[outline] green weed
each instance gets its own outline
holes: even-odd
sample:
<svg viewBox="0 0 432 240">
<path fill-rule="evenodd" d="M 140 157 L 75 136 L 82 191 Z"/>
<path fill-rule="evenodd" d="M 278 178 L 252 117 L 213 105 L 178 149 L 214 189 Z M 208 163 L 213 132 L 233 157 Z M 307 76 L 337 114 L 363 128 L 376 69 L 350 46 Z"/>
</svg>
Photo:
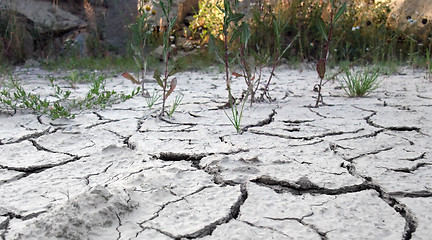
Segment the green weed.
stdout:
<svg viewBox="0 0 432 240">
<path fill-rule="evenodd" d="M 172 116 L 178 107 L 181 103 L 183 99 L 184 95 L 180 94 L 181 95 L 177 95 L 168 113 L 168 116 L 171 117 L 172 117 Z"/>
<path fill-rule="evenodd" d="M 149 109 L 152 109 L 153 105 L 160 99 L 162 95 L 160 94 L 156 91 L 155 91 L 151 94 L 153 95 L 150 95 L 145 98 L 147 105 Z"/>
<path fill-rule="evenodd" d="M 174 67 L 169 70 L 169 62 L 171 55 L 171 50 L 172 52 L 170 40 L 172 31 L 177 17 L 170 17 L 173 0 L 169 0 L 165 3 L 161 0 L 158 1 L 163 11 L 163 15 L 165 20 L 167 24 L 167 28 L 163 34 L 163 57 L 164 67 L 163 76 L 160 70 L 155 70 L 153 77 L 162 89 L 162 108 L 159 116 L 163 116 L 165 112 L 165 106 L 166 100 L 176 87 L 177 83 L 177 79 L 175 77 L 171 79 L 170 85 L 168 87 L 168 82 L 169 78 L 173 76 L 178 70 L 178 68 Z"/>
<path fill-rule="evenodd" d="M 230 110 L 231 108 L 231 115 L 228 115 L 224 108 L 224 112 L 227 117 L 236 130 L 236 131 L 239 135 L 242 131 L 241 127 L 241 123 L 243 115 L 244 108 L 248 98 L 248 96 L 247 94 L 241 102 L 241 106 L 239 110 L 238 105 L 238 104 L 235 98 L 233 101 L 231 101 L 232 104 Z"/>
<path fill-rule="evenodd" d="M 28 109 L 38 116 L 47 115 L 52 119 L 63 118 L 74 118 L 77 113 L 86 109 L 105 108 L 105 107 L 131 98 L 138 94 L 139 88 L 133 90 L 131 94 L 117 93 L 114 91 L 105 91 L 105 76 L 99 76 L 95 77 L 91 86 L 88 92 L 84 98 L 71 98 L 71 91 L 67 90 L 63 90 L 60 86 L 54 83 L 54 78 L 50 78 L 51 87 L 53 91 L 52 96 L 57 100 L 51 101 L 38 95 L 32 93 L 25 90 L 12 75 L 9 82 L 4 85 L 0 92 L 0 102 L 6 110 L 10 109 L 15 113 L 19 110 L 24 110 Z"/>
<path fill-rule="evenodd" d="M 366 96 L 378 88 L 380 83 L 378 80 L 379 74 L 379 70 L 370 71 L 366 70 L 353 73 L 348 69 L 345 73 L 346 75 L 341 83 L 341 86 L 349 97 L 361 97 Z"/>
</svg>

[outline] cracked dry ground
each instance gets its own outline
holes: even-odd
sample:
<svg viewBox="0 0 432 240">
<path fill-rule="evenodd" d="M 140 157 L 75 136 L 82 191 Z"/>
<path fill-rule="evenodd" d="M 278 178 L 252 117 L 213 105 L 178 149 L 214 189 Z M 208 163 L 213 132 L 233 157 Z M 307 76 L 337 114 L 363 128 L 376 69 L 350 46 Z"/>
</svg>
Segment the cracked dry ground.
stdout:
<svg viewBox="0 0 432 240">
<path fill-rule="evenodd" d="M 222 110 L 216 108 L 223 104 L 226 97 L 222 73 L 184 73 L 177 76 L 179 83 L 177 91 L 185 94 L 182 104 L 172 118 L 158 119 L 156 111 L 147 109 L 141 96 L 102 110 L 85 112 L 70 120 L 52 120 L 22 112 L 11 116 L 1 113 L 0 121 L 0 239 L 253 239 L 429 239 L 432 231 L 432 161 L 431 148 L 432 104 L 431 83 L 423 78 L 424 73 L 409 72 L 405 75 L 383 77 L 382 87 L 367 98 L 345 98 L 337 83 L 325 85 L 325 101 L 331 105 L 318 108 L 308 107 L 314 103 L 312 87 L 317 80 L 315 71 L 278 70 L 271 89 L 277 101 L 270 103 L 257 103 L 245 110 L 242 135 L 236 134 Z M 43 80 L 34 76 L 48 73 L 36 69 L 19 75 L 26 88 L 45 93 Z M 118 77 L 109 80 L 107 88 L 130 91 L 134 86 Z M 242 80 L 236 80 L 233 85 L 238 95 L 243 85 Z M 87 90 L 87 85 L 80 85 L 76 91 Z"/>
</svg>

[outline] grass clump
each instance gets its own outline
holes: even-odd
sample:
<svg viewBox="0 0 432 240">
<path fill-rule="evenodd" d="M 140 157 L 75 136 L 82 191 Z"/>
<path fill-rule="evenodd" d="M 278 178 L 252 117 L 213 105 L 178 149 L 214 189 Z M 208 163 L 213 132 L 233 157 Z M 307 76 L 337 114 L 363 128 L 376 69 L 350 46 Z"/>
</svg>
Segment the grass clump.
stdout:
<svg viewBox="0 0 432 240">
<path fill-rule="evenodd" d="M 368 70 L 361 71 L 357 71 L 353 73 L 349 70 L 346 70 L 345 75 L 346 75 L 341 83 L 342 88 L 349 97 L 361 97 L 366 96 L 379 87 L 380 83 L 378 80 L 379 74 L 379 70 L 368 71 Z"/>
</svg>

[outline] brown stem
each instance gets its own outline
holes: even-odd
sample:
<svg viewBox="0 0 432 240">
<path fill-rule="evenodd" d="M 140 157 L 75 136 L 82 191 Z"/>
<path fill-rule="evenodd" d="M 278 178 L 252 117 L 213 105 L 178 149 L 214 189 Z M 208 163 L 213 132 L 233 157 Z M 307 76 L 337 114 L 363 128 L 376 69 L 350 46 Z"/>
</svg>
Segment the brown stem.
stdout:
<svg viewBox="0 0 432 240">
<path fill-rule="evenodd" d="M 328 37 L 326 42 L 325 42 L 323 51 L 324 51 L 322 59 L 324 62 L 324 73 L 326 68 L 325 63 L 327 60 L 328 53 L 329 51 L 329 47 L 331 40 L 333 28 L 334 12 L 334 7 L 332 4 L 331 8 L 330 17 L 330 27 Z M 323 78 L 324 77 L 320 76 L 320 80 L 317 91 L 318 93 L 317 99 L 316 102 L 315 107 L 318 107 L 320 101 L 323 105 L 324 104 L 323 100 L 322 91 L 321 92 L 322 88 Z"/>
<path fill-rule="evenodd" d="M 271 74 L 270 72 L 270 76 L 265 86 L 264 90 L 263 95 L 266 95 L 267 97 L 269 85 L 271 81 L 272 77 L 274 74 L 275 69 L 279 59 L 279 49 L 277 49 L 276 54 L 276 58 L 273 64 Z"/>
</svg>

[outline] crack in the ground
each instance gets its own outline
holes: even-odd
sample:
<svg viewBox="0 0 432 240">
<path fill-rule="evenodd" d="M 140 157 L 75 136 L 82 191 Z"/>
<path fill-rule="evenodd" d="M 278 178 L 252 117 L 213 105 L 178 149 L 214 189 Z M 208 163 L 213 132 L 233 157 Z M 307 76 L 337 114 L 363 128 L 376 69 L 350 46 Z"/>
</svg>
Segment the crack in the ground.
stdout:
<svg viewBox="0 0 432 240">
<path fill-rule="evenodd" d="M 61 166 L 69 163 L 74 162 L 81 159 L 83 157 L 79 156 L 76 156 L 68 160 L 58 163 L 44 164 L 35 166 L 21 167 L 16 167 L 6 166 L 0 165 L 0 168 L 26 173 L 26 174 L 19 178 L 17 180 L 21 179 L 30 175 L 31 174 L 39 173 L 51 168 Z"/>
<path fill-rule="evenodd" d="M 97 112 L 95 111 L 91 112 L 99 118 L 97 119 L 101 121 L 104 120 L 109 120 L 107 119 L 103 116 Z"/>
<path fill-rule="evenodd" d="M 196 191 L 180 198 L 166 203 L 161 206 L 159 210 L 155 213 L 153 217 L 143 222 L 139 223 L 142 229 L 141 231 L 137 233 L 135 237 L 138 237 L 139 234 L 147 229 L 152 229 L 157 231 L 165 235 L 174 239 L 194 239 L 201 238 L 206 236 L 210 236 L 216 228 L 220 225 L 227 223 L 233 219 L 237 219 L 239 216 L 241 207 L 247 199 L 248 195 L 246 184 L 240 184 L 240 190 L 241 194 L 235 203 L 231 207 L 228 215 L 217 220 L 192 233 L 187 234 L 179 236 L 170 233 L 150 226 L 142 226 L 146 223 L 158 217 L 159 217 L 160 212 L 170 204 L 181 201 L 186 200 L 186 198 L 193 195 L 198 193 L 211 186 L 206 186 L 202 187 Z"/>
<path fill-rule="evenodd" d="M 191 163 L 191 166 L 198 170 L 201 170 L 213 177 L 213 183 L 223 186 L 228 185 L 232 186 L 240 184 L 229 180 L 225 180 L 220 176 L 220 172 L 209 169 L 205 165 L 205 167 L 200 166 L 200 161 L 205 157 L 215 155 L 230 155 L 239 153 L 244 152 L 248 152 L 249 150 L 240 149 L 236 151 L 226 152 L 205 153 L 197 154 L 176 153 L 170 152 L 162 152 L 157 155 L 153 155 L 152 157 L 163 161 L 187 161 Z"/>
<path fill-rule="evenodd" d="M 432 165 L 432 164 L 423 162 L 420 162 L 416 164 L 416 165 L 409 168 L 408 167 L 392 169 L 393 168 L 385 168 L 388 170 L 396 172 L 411 173 L 412 173 L 418 170 L 419 168 Z"/>
<path fill-rule="evenodd" d="M 29 139 L 29 140 L 37 150 L 41 151 L 50 152 L 48 153 L 62 154 L 67 155 L 71 157 L 77 157 L 79 156 L 70 153 L 64 152 L 60 152 L 48 149 L 49 148 L 44 147 L 38 143 L 37 142 L 37 141 L 33 139 Z"/>
<path fill-rule="evenodd" d="M 422 153 L 422 154 L 416 157 L 410 158 L 398 159 L 400 160 L 413 161 L 422 160 L 420 159 L 425 159 L 427 153 L 425 152 Z"/>
<path fill-rule="evenodd" d="M 106 124 L 112 123 L 114 122 L 118 122 L 121 120 L 115 119 L 111 120 L 105 120 L 101 122 L 90 125 L 85 127 L 85 129 L 91 129 L 91 128 Z"/>
<path fill-rule="evenodd" d="M 364 138 L 372 138 L 378 136 L 378 134 L 382 133 L 386 130 L 384 129 L 380 129 L 380 130 L 372 132 L 373 133 L 357 136 L 346 138 L 337 139 L 340 141 L 349 140 L 354 140 Z"/>
<path fill-rule="evenodd" d="M 7 183 L 16 181 L 22 178 L 27 176 L 28 174 L 24 172 L 20 172 L 20 173 L 13 177 L 5 180 L 0 180 L 0 186 Z M 6 168 L 8 167 L 5 167 L 1 165 L 0 164 L 0 169 L 11 170 Z M 12 171 L 14 171 L 13 169 Z"/>
<path fill-rule="evenodd" d="M 292 237 L 283 232 L 275 228 L 269 227 L 267 226 L 257 225 L 245 220 L 240 220 L 240 222 L 242 222 L 252 227 L 262 229 L 267 229 L 278 233 L 288 238 L 290 238 Z"/>
<path fill-rule="evenodd" d="M 342 187 L 333 189 L 321 187 L 312 182 L 305 176 L 294 182 L 273 179 L 268 176 L 261 176 L 250 181 L 262 186 L 267 187 L 272 189 L 277 193 L 284 193 L 288 192 L 297 195 L 302 195 L 306 193 L 328 195 L 340 195 L 350 193 L 360 192 L 361 191 L 373 189 L 373 186 L 371 186 L 370 182 L 366 181 L 360 184 Z"/>
<path fill-rule="evenodd" d="M 43 211 L 35 212 L 31 213 L 27 215 L 22 215 L 16 214 L 12 212 L 8 212 L 4 214 L 0 215 L 0 216 L 7 217 L 9 220 L 14 219 L 19 219 L 23 221 L 25 221 L 31 219 L 36 218 L 40 215 L 48 211 L 44 210 L 41 210 Z"/>
<path fill-rule="evenodd" d="M 374 110 L 370 110 L 361 108 L 356 106 L 354 106 L 354 107 L 363 111 L 373 112 L 372 113 L 372 114 L 364 118 L 364 119 L 368 125 L 369 125 L 376 128 L 382 129 L 399 132 L 406 131 L 415 131 L 419 133 L 420 133 L 420 129 L 419 127 L 411 126 L 395 126 L 385 127 L 375 123 L 371 118 L 377 114 L 378 112 Z"/>
<path fill-rule="evenodd" d="M 308 141 L 316 139 L 325 138 L 325 137 L 342 135 L 347 134 L 355 134 L 359 132 L 364 130 L 364 128 L 361 128 L 356 130 L 350 131 L 344 131 L 326 132 L 321 134 L 309 136 L 291 136 L 282 134 L 272 133 L 267 132 L 254 129 L 249 130 L 249 132 L 253 133 L 253 134 L 269 136 L 273 137 L 277 137 L 285 139 L 302 140 Z"/>
<path fill-rule="evenodd" d="M 313 110 L 311 106 L 310 108 L 308 105 L 308 108 L 311 112 L 315 114 L 319 117 L 324 118 L 329 118 L 326 116 L 321 114 L 317 111 Z M 334 118 L 333 116 L 332 118 Z"/>
<path fill-rule="evenodd" d="M 59 129 L 54 129 L 53 131 L 49 131 L 51 130 L 51 127 L 48 127 L 48 128 L 40 132 L 37 132 L 26 135 L 23 136 L 14 141 L 6 142 L 2 142 L 2 144 L 0 144 L 1 145 L 11 144 L 20 143 L 24 141 L 30 140 L 32 139 L 36 139 L 40 137 L 49 134 L 47 133 L 51 133 L 56 131 Z"/>
<path fill-rule="evenodd" d="M 381 199 L 386 203 L 398 213 L 399 213 L 402 218 L 404 218 L 406 223 L 403 236 L 403 240 L 409 240 L 412 238 L 412 234 L 416 231 L 417 225 L 417 221 L 414 215 L 408 208 L 408 207 L 399 201 L 394 197 L 385 191 L 379 184 L 375 183 L 371 177 L 362 175 L 357 173 L 355 167 L 350 163 L 345 165 L 343 164 L 340 166 L 346 168 L 350 174 L 356 177 L 361 177 L 367 182 L 370 189 L 374 189 L 378 194 L 380 199 Z"/>
<path fill-rule="evenodd" d="M 118 234 L 117 240 L 120 240 L 122 236 L 121 232 L 119 228 L 122 226 L 122 222 L 120 217 L 118 213 L 116 211 L 115 214 L 117 218 L 118 222 L 118 227 L 117 225 L 116 230 Z"/>
<path fill-rule="evenodd" d="M 389 195 L 396 197 L 401 197 L 418 198 L 427 198 L 432 197 L 432 192 L 430 191 L 424 190 L 420 190 L 422 191 L 404 192 L 390 192 Z"/>
<path fill-rule="evenodd" d="M 275 109 L 272 109 L 272 111 L 267 118 L 264 119 L 255 124 L 248 125 L 242 128 L 242 132 L 244 132 L 248 130 L 249 128 L 256 127 L 261 127 L 267 125 L 269 125 L 272 121 L 273 123 L 274 117 L 277 113 Z"/>
<path fill-rule="evenodd" d="M 123 141 L 123 145 L 124 143 L 127 147 L 128 148 L 132 150 L 135 150 L 136 149 L 136 145 L 130 142 L 130 137 L 131 139 L 132 135 L 125 137 Z"/>
<path fill-rule="evenodd" d="M 157 155 L 158 156 L 152 156 L 160 160 L 165 161 L 186 161 L 191 162 L 193 168 L 200 169 L 199 162 L 200 164 L 201 159 L 207 156 L 214 155 L 210 153 L 192 154 L 180 153 L 166 152 L 162 152 Z"/>
<path fill-rule="evenodd" d="M 302 123 L 308 123 L 316 121 L 314 120 L 282 120 L 283 123 L 284 121 L 284 123 L 289 125 L 287 126 L 298 126 Z"/>
<path fill-rule="evenodd" d="M 331 189 L 320 187 L 306 179 L 302 182 L 300 178 L 297 182 L 280 181 L 272 179 L 266 176 L 264 176 L 251 180 L 259 185 L 271 188 L 277 193 L 282 193 L 289 192 L 293 194 L 301 195 L 306 193 L 332 195 L 337 195 L 358 192 L 366 190 L 374 190 L 378 193 L 379 197 L 403 217 L 406 221 L 405 232 L 403 236 L 403 240 L 407 240 L 411 239 L 412 235 L 415 231 L 417 226 L 417 222 L 415 216 L 411 213 L 407 207 L 382 189 L 382 187 L 373 182 L 371 178 L 358 175 L 355 171 L 355 169 L 350 163 L 345 166 L 343 164 L 342 167 L 346 167 L 351 174 L 363 178 L 364 182 L 358 185 L 347 186 L 336 189 Z"/>
<path fill-rule="evenodd" d="M 389 151 L 393 149 L 393 147 L 384 147 L 386 148 L 379 149 L 372 151 L 360 154 L 356 156 L 348 158 L 341 156 L 345 161 L 352 162 L 356 159 L 366 156 L 370 155 L 374 155 L 378 154 L 382 152 Z M 337 153 L 336 151 L 335 153 Z"/>
<path fill-rule="evenodd" d="M 96 173 L 91 173 L 87 175 L 84 177 L 86 182 L 86 185 L 89 185 L 90 183 L 90 177 L 99 175 L 107 172 L 109 168 L 114 164 L 112 163 L 111 163 L 100 172 Z"/>
<path fill-rule="evenodd" d="M 164 122 L 175 125 L 181 125 L 192 126 L 196 126 L 199 124 L 195 123 L 183 123 L 171 121 L 171 120 L 164 117 L 160 117 L 159 119 Z"/>
<path fill-rule="evenodd" d="M 240 187 L 241 194 L 235 203 L 231 206 L 230 211 L 227 216 L 223 217 L 195 232 L 190 234 L 185 234 L 187 235 L 176 237 L 179 238 L 183 238 L 192 239 L 201 238 L 206 236 L 210 236 L 217 227 L 218 226 L 227 223 L 233 219 L 237 219 L 240 213 L 240 209 L 246 200 L 248 196 L 247 190 L 245 184 L 241 184 Z"/>
<path fill-rule="evenodd" d="M 265 218 L 276 221 L 284 221 L 288 220 L 292 221 L 296 221 L 306 227 L 310 228 L 320 236 L 321 240 L 328 240 L 327 233 L 331 231 L 325 232 L 324 232 L 318 229 L 315 225 L 307 223 L 304 220 L 304 218 L 312 216 L 315 213 L 311 212 L 310 214 L 303 216 L 300 218 L 291 217 L 281 218 L 265 217 Z"/>
<path fill-rule="evenodd" d="M 213 186 L 203 186 L 195 191 L 179 198 L 171 201 L 169 201 L 161 205 L 159 209 L 155 212 L 153 216 L 146 220 L 142 222 L 138 223 L 138 224 L 142 229 L 142 230 L 136 233 L 135 238 L 137 238 L 139 234 L 146 230 L 147 229 L 153 229 L 158 231 L 172 238 L 176 238 L 175 236 L 171 234 L 166 232 L 162 232 L 161 230 L 148 226 L 142 226 L 145 224 L 159 217 L 161 211 L 163 211 L 168 205 L 181 201 L 185 200 L 185 198 L 191 196 L 200 192 L 208 188 Z"/>
</svg>

